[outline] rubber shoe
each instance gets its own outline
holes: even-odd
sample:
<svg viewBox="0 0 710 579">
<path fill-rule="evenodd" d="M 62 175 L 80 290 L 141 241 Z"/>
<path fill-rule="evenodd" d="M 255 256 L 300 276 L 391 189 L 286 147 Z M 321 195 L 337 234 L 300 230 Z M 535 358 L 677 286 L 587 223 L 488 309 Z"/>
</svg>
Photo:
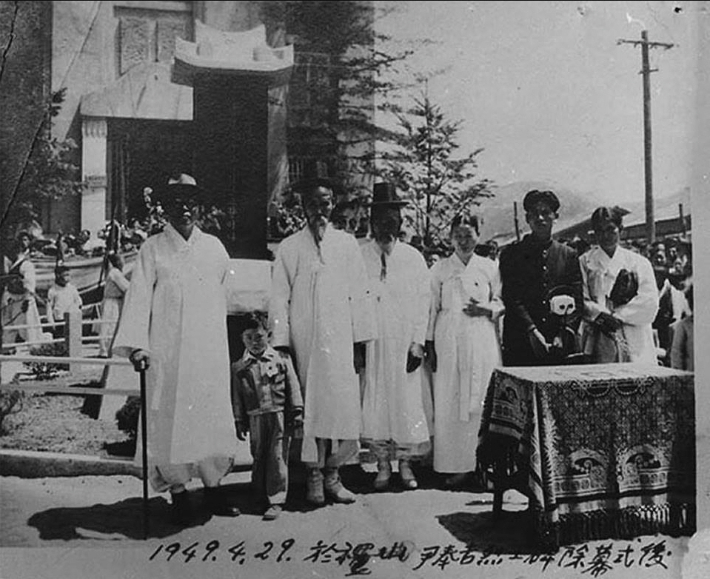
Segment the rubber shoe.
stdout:
<svg viewBox="0 0 710 579">
<path fill-rule="evenodd" d="M 386 489 L 389 485 L 390 479 L 392 472 L 391 464 L 389 460 L 382 460 L 378 462 L 378 471 L 373 484 L 374 488 L 378 491 L 382 491 Z"/>
<path fill-rule="evenodd" d="M 208 510 L 215 516 L 234 517 L 239 516 L 240 512 L 239 508 L 233 505 L 229 504 L 225 497 L 218 488 L 205 487 L 204 491 L 205 503 Z"/>
<path fill-rule="evenodd" d="M 337 469 L 328 469 L 325 476 L 324 487 L 325 492 L 335 503 L 349 504 L 355 502 L 356 496 L 342 485 L 339 474 Z"/>
<path fill-rule="evenodd" d="M 411 469 L 409 462 L 405 460 L 399 460 L 399 471 L 401 480 L 404 487 L 411 490 L 418 488 L 418 484 L 416 479 Z"/>
<path fill-rule="evenodd" d="M 465 472 L 463 473 L 457 473 L 450 476 L 446 478 L 444 484 L 445 488 L 450 489 L 461 489 L 469 483 L 471 474 L 470 472 Z"/>
<path fill-rule="evenodd" d="M 272 521 L 278 518 L 282 511 L 282 506 L 278 504 L 273 504 L 267 509 L 262 518 L 266 521 Z"/>
</svg>

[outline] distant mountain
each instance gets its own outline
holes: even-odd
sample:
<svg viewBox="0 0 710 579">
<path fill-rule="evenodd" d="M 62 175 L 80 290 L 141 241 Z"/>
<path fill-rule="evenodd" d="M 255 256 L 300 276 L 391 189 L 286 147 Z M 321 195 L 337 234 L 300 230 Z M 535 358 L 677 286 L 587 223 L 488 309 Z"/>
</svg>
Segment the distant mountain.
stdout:
<svg viewBox="0 0 710 579">
<path fill-rule="evenodd" d="M 497 187 L 494 191 L 494 196 L 481 201 L 478 210 L 484 221 L 481 231 L 481 242 L 495 237 L 499 242 L 508 241 L 515 236 L 514 213 L 514 203 L 517 202 L 518 220 L 521 236 L 529 231 L 525 218 L 522 203 L 525 194 L 529 191 L 535 189 L 554 191 L 560 200 L 561 205 L 555 230 L 560 231 L 591 216 L 592 211 L 605 202 L 591 194 L 580 193 L 550 182 L 520 181 Z M 679 216 L 679 204 L 683 204 L 684 215 L 690 214 L 690 192 L 688 187 L 679 192 L 656 199 L 654 205 L 654 217 L 657 220 L 670 218 Z M 645 221 L 645 200 L 631 202 L 619 204 L 630 212 L 624 219 L 625 226 Z"/>
<path fill-rule="evenodd" d="M 687 187 L 673 194 L 654 199 L 654 217 L 655 221 L 679 217 L 680 205 L 682 204 L 684 216 L 691 214 L 691 199 L 690 188 Z M 624 226 L 645 222 L 646 217 L 645 212 L 645 202 L 643 200 L 625 205 L 630 212 L 624 220 Z"/>
<path fill-rule="evenodd" d="M 514 205 L 517 201 L 518 220 L 521 236 L 529 231 L 525 218 L 522 202 L 524 197 L 527 192 L 534 189 L 554 191 L 560 200 L 560 218 L 556 227 L 564 227 L 588 217 L 599 204 L 592 196 L 579 193 L 552 183 L 529 181 L 520 181 L 497 187 L 494 191 L 494 196 L 481 201 L 478 210 L 483 219 L 483 225 L 481 229 L 481 240 L 485 241 L 492 238 L 500 240 L 506 240 L 515 235 Z"/>
</svg>

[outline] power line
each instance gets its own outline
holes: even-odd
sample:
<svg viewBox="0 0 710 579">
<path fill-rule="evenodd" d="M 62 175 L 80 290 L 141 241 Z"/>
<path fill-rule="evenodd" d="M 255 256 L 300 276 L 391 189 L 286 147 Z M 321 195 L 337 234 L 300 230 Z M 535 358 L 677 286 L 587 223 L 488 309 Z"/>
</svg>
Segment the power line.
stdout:
<svg viewBox="0 0 710 579">
<path fill-rule="evenodd" d="M 631 44 L 635 47 L 641 46 L 642 68 L 640 72 L 642 76 L 643 94 L 644 138 L 645 197 L 647 239 L 649 244 L 655 240 L 655 226 L 653 200 L 652 155 L 651 105 L 650 86 L 650 74 L 659 69 L 651 69 L 649 63 L 649 48 L 660 48 L 669 49 L 673 47 L 673 43 L 653 42 L 649 41 L 647 30 L 642 30 L 641 35 L 641 40 L 618 39 L 617 45 L 626 44 Z"/>
</svg>

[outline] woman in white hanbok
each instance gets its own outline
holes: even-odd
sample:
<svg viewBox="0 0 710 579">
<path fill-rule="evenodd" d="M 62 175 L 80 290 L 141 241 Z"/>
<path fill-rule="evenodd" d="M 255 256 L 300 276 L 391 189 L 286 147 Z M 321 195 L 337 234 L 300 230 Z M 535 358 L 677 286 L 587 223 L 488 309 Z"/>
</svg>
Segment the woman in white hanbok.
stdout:
<svg viewBox="0 0 710 579">
<path fill-rule="evenodd" d="M 102 323 L 99 334 L 99 357 L 108 357 L 111 343 L 115 334 L 123 305 L 124 297 L 129 285 L 129 281 L 123 272 L 124 260 L 118 253 L 110 253 L 107 259 L 108 269 L 101 309 Z"/>
<path fill-rule="evenodd" d="M 451 230 L 451 241 L 455 251 L 452 255 L 436 263 L 431 270 L 432 301 L 427 336 L 427 356 L 434 371 L 434 440 L 433 467 L 436 472 L 451 474 L 446 480 L 447 487 L 460 486 L 476 469 L 475 454 L 485 392 L 493 370 L 502 363 L 497 322 L 504 308 L 501 298 L 501 286 L 497 263 L 491 259 L 474 254 L 479 232 L 478 219 L 474 216 L 463 216 L 454 220 Z"/>
<path fill-rule="evenodd" d="M 31 238 L 27 232 L 22 231 L 14 242 L 9 253 L 9 257 L 4 257 L 6 270 L 10 276 L 10 280 L 6 285 L 4 293 L 0 287 L 1 300 L 0 305 L 2 313 L 3 343 L 7 345 L 15 343 L 19 337 L 21 341 L 36 344 L 42 339 L 40 320 L 36 299 L 36 269 L 30 258 L 30 250 Z M 13 326 L 21 326 L 17 330 Z"/>
</svg>

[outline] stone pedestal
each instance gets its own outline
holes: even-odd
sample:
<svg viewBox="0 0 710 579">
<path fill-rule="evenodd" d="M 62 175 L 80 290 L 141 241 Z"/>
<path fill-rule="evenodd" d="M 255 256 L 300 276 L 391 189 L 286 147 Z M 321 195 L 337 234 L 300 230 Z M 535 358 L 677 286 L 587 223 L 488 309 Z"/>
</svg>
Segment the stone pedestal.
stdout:
<svg viewBox="0 0 710 579">
<path fill-rule="evenodd" d="M 293 47 L 273 48 L 267 46 L 265 26 L 244 32 L 228 33 L 211 28 L 197 21 L 196 26 L 196 43 L 177 40 L 172 75 L 173 81 L 193 87 L 193 128 L 195 140 L 195 176 L 199 184 L 216 197 L 216 206 L 225 212 L 221 237 L 232 258 L 267 259 L 267 208 L 269 196 L 270 155 L 272 148 L 285 143 L 270 143 L 269 92 L 287 83 L 293 63 Z"/>
<path fill-rule="evenodd" d="M 266 259 L 267 238 L 266 233 L 268 194 L 268 157 L 269 153 L 268 132 L 268 99 L 269 79 L 256 76 L 239 76 L 219 77 L 207 74 L 199 74 L 194 79 L 195 177 L 200 184 L 217 197 L 217 205 L 226 211 L 227 230 L 222 238 L 232 258 Z"/>
<path fill-rule="evenodd" d="M 173 82 L 193 87 L 194 174 L 199 184 L 215 197 L 215 205 L 224 212 L 220 236 L 233 260 L 228 299 L 229 315 L 227 320 L 231 360 L 239 359 L 244 349 L 241 334 L 250 311 L 267 309 L 271 275 L 267 243 L 267 209 L 270 196 L 270 179 L 279 146 L 285 158 L 284 131 L 274 130 L 273 119 L 278 117 L 285 123 L 285 115 L 272 115 L 270 93 L 275 93 L 287 83 L 293 64 L 293 50 L 291 46 L 273 49 L 266 44 L 266 31 L 263 25 L 246 32 L 224 33 L 196 20 L 196 43 L 177 40 L 172 75 Z M 285 99 L 273 98 L 281 107 L 285 107 Z"/>
</svg>

